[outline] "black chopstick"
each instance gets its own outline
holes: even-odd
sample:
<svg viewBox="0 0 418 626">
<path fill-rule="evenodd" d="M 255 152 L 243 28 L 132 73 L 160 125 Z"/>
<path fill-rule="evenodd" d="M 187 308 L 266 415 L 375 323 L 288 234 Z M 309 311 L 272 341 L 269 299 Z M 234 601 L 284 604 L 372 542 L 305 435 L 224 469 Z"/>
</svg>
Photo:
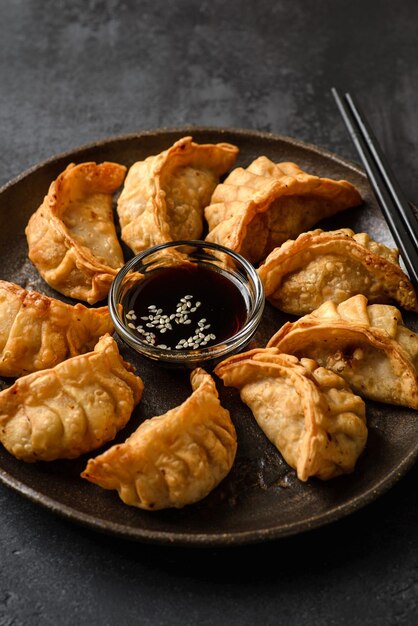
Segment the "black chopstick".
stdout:
<svg viewBox="0 0 418 626">
<path fill-rule="evenodd" d="M 403 193 L 390 168 L 385 157 L 364 116 L 360 112 L 352 97 L 347 92 L 343 100 L 335 88 L 332 88 L 332 93 L 368 176 L 369 181 L 377 199 L 395 242 L 399 250 L 414 288 L 418 291 L 418 223 L 415 215 L 410 205 L 405 198 Z"/>
</svg>

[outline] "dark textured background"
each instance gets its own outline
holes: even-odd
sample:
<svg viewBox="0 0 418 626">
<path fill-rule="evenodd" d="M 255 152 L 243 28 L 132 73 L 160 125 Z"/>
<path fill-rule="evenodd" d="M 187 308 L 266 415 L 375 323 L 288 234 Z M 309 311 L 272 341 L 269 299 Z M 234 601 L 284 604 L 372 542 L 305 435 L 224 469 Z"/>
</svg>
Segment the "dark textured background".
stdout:
<svg viewBox="0 0 418 626">
<path fill-rule="evenodd" d="M 409 198 L 418 203 L 418 63 L 418 6 L 415 0 L 384 1 L 296 0 L 219 1 L 101 1 L 3 0 L 0 5 L 0 184 L 51 155 L 106 136 L 145 129 L 192 124 L 253 128 L 293 136 L 356 159 L 329 92 L 331 85 L 352 91 L 358 96 Z M 60 519 L 0 485 L 0 626 L 43 624 L 150 624 L 154 625 L 271 624 L 416 624 L 418 619 L 417 494 L 418 471 L 416 467 L 386 495 L 350 517 L 316 531 L 273 543 L 237 549 L 199 550 L 145 546 L 103 536 Z"/>
</svg>

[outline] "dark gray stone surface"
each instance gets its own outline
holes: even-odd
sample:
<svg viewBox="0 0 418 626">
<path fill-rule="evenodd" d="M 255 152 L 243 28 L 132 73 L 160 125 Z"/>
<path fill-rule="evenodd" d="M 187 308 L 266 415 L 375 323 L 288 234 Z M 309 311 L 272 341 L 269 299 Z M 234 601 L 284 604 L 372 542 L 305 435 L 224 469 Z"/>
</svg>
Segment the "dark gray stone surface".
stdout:
<svg viewBox="0 0 418 626">
<path fill-rule="evenodd" d="M 202 1 L 4 0 L 0 5 L 0 184 L 53 154 L 111 135 L 145 129 L 193 124 L 260 129 L 297 137 L 352 158 L 356 158 L 329 92 L 333 85 L 357 94 L 409 198 L 418 202 L 418 126 L 417 105 L 418 83 L 418 7 L 415 1 L 368 0 L 270 1 Z M 418 471 L 416 467 L 387 494 L 350 517 L 308 534 L 259 546 L 224 550 L 199 550 L 145 546 L 110 538 L 64 521 L 0 485 L 0 626 L 94 624 L 210 625 L 215 624 L 415 624 L 418 618 L 418 506 L 417 489 Z"/>
</svg>

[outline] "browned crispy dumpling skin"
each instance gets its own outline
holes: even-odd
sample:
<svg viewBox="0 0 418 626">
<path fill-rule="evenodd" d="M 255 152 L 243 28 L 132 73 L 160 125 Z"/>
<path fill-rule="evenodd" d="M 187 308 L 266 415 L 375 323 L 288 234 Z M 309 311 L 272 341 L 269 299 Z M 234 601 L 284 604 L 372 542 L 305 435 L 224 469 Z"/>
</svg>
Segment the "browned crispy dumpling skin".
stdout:
<svg viewBox="0 0 418 626">
<path fill-rule="evenodd" d="M 202 499 L 219 484 L 231 469 L 236 453 L 236 434 L 228 411 L 221 406 L 213 379 L 204 370 L 197 368 L 191 374 L 193 393 L 184 403 L 162 415 L 147 420 L 122 444 L 114 446 L 99 456 L 89 461 L 82 477 L 105 488 L 118 490 L 120 497 L 126 504 L 149 510 L 154 510 L 172 507 L 179 508 Z"/>
<path fill-rule="evenodd" d="M 14 385 L 0 393 L 0 441 L 11 454 L 20 459 L 28 462 L 75 458 L 98 447 L 114 438 L 117 431 L 126 425 L 135 406 L 141 398 L 143 387 L 141 379 L 134 374 L 130 365 L 124 362 L 119 353 L 116 342 L 108 335 L 104 335 L 97 344 L 93 352 L 71 358 L 61 363 L 54 368 L 33 373 L 18 379 Z"/>
<path fill-rule="evenodd" d="M 296 315 L 303 315 L 311 312 L 328 300 L 339 303 L 357 294 L 364 294 L 370 303 L 389 303 L 394 302 L 407 309 L 418 311 L 418 302 L 414 289 L 409 279 L 400 267 L 398 251 L 376 242 L 365 233 L 355 234 L 350 228 L 326 232 L 318 229 L 301 235 L 295 240 L 290 240 L 273 250 L 258 270 L 268 300 L 275 306 L 285 312 Z"/>
<path fill-rule="evenodd" d="M 251 409 L 259 426 L 281 453 L 288 464 L 296 470 L 298 478 L 303 481 L 314 476 L 326 481 L 343 473 L 352 472 L 359 456 L 365 447 L 367 436 L 364 401 L 355 395 L 341 377 L 318 365 L 315 361 L 282 354 L 275 348 L 254 350 L 228 358 L 216 367 L 215 372 L 228 385 L 239 389 L 241 398 Z"/>
<path fill-rule="evenodd" d="M 275 247 L 307 230 L 322 219 L 329 217 L 343 210 L 359 205 L 362 201 L 360 195 L 352 184 L 346 181 L 337 181 L 311 175 L 303 171 L 294 163 L 274 163 L 262 155 L 246 168 L 236 168 L 215 190 L 211 199 L 211 204 L 205 210 L 205 216 L 208 222 L 209 230 L 206 240 L 224 245 L 241 254 L 254 264 L 265 258 Z"/>
<path fill-rule="evenodd" d="M 353 389 L 363 397 L 386 403 L 407 406 L 418 410 L 418 381 L 417 377 L 418 357 L 418 335 L 404 325 L 400 311 L 393 306 L 376 304 L 368 305 L 367 298 L 362 295 L 357 295 L 339 304 L 326 302 L 313 312 L 292 323 L 288 322 L 270 339 L 268 346 L 278 348 L 282 351 L 300 357 L 308 357 L 314 359 L 321 365 L 334 371 L 343 377 Z"/>
<path fill-rule="evenodd" d="M 27 237 L 29 249 L 29 257 L 47 283 L 62 294 L 93 304 L 107 296 L 112 281 L 124 262 L 122 250 L 118 241 L 113 219 L 112 206 L 113 194 L 122 184 L 126 171 L 124 166 L 114 163 L 106 162 L 99 164 L 88 162 L 77 165 L 71 163 L 51 185 L 49 191 L 42 204 L 30 219 L 25 232 Z"/>
<path fill-rule="evenodd" d="M 0 376 L 19 376 L 32 372 L 53 367 L 63 360 L 92 350 L 102 335 L 113 332 L 113 324 L 107 307 L 95 308 L 88 308 L 79 303 L 73 306 L 33 291 L 28 291 L 14 284 L 0 280 Z"/>
<path fill-rule="evenodd" d="M 212 144 L 198 144 L 193 142 L 191 137 L 184 137 L 168 149 L 159 154 L 137 162 L 129 169 L 122 192 L 118 201 L 118 211 L 122 232 L 122 238 L 135 254 L 154 245 L 177 240 L 200 239 L 203 228 L 203 208 L 209 204 L 211 196 L 221 176 L 234 164 L 238 153 L 238 147 L 226 143 Z"/>
</svg>

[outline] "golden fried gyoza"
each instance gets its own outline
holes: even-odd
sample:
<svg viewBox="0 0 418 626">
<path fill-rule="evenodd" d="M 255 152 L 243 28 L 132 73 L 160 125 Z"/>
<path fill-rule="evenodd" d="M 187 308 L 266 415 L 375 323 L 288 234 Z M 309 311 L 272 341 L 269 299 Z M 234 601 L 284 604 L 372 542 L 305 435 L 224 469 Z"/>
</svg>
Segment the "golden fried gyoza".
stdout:
<svg viewBox="0 0 418 626">
<path fill-rule="evenodd" d="M 126 171 L 124 166 L 114 163 L 106 162 L 99 164 L 89 162 L 76 165 L 70 164 L 51 185 L 48 193 L 39 209 L 32 215 L 26 228 L 26 233 L 29 249 L 29 257 L 47 283 L 62 294 L 93 304 L 107 296 L 112 281 L 124 262 L 123 253 L 117 238 L 112 211 L 112 195 L 122 184 Z"/>
<path fill-rule="evenodd" d="M 0 440 L 7 450 L 17 458 L 28 462 L 75 458 L 98 447 L 114 438 L 117 432 L 126 425 L 135 406 L 141 398 L 143 387 L 141 379 L 134 374 L 130 365 L 121 359 L 116 342 L 108 335 L 104 335 L 97 344 L 93 352 L 71 358 L 59 364 L 54 368 L 33 373 L 18 379 L 14 385 L 0 393 Z"/>
<path fill-rule="evenodd" d="M 326 480 L 353 471 L 356 462 L 366 443 L 367 435 L 364 401 L 354 394 L 342 378 L 309 359 L 300 359 L 280 352 L 275 348 L 254 350 L 228 358 L 216 367 L 215 372 L 227 385 L 239 389 L 241 398 L 250 408 L 259 426 L 284 457 L 285 461 L 296 470 L 298 478 L 303 481 L 313 476 Z"/>
<path fill-rule="evenodd" d="M 203 223 L 203 209 L 208 204 L 221 175 L 225 173 L 235 162 L 239 148 L 227 143 L 211 144 L 197 144 L 192 141 L 192 137 L 184 137 L 168 149 L 159 154 L 134 163 L 127 174 L 123 190 L 118 201 L 118 212 L 120 220 L 122 238 L 135 254 L 154 245 L 177 240 L 199 239 L 202 235 Z"/>
<path fill-rule="evenodd" d="M 386 403 L 407 406 L 418 410 L 418 335 L 404 325 L 400 311 L 393 306 L 376 304 L 368 305 L 367 298 L 362 295 L 357 295 L 337 305 L 329 300 L 313 312 L 292 323 L 288 322 L 270 339 L 268 346 L 299 357 L 308 357 L 314 359 L 321 365 L 332 370 L 342 376 L 357 393 L 367 398 Z"/>
<path fill-rule="evenodd" d="M 366 233 L 355 234 L 350 228 L 326 232 L 319 229 L 301 234 L 296 240 L 289 240 L 271 252 L 265 261 L 257 270 L 263 284 L 266 296 L 271 303 L 282 311 L 296 315 L 303 315 L 312 311 L 328 300 L 339 303 L 357 294 L 364 294 L 370 303 L 386 303 L 395 302 L 407 309 L 418 311 L 418 300 L 410 280 L 402 270 L 398 261 L 398 252 L 372 240 Z"/>
<path fill-rule="evenodd" d="M 53 367 L 63 360 L 92 350 L 102 335 L 113 332 L 113 324 L 107 307 L 95 308 L 88 308 L 79 303 L 73 306 L 33 291 L 28 291 L 14 284 L 0 280 L 0 376 L 17 376 L 44 369 Z"/>
<path fill-rule="evenodd" d="M 322 219 L 329 217 L 343 210 L 359 205 L 362 201 L 360 195 L 352 184 L 346 181 L 337 181 L 311 175 L 303 171 L 294 163 L 274 163 L 262 155 L 246 168 L 235 168 L 222 184 L 218 185 L 212 196 L 210 205 L 205 210 L 205 216 L 208 222 L 209 230 L 206 240 L 222 244 L 241 254 L 254 264 L 265 258 L 275 247 L 307 230 Z"/>
<path fill-rule="evenodd" d="M 213 379 L 203 369 L 197 368 L 191 373 L 192 394 L 184 403 L 162 415 L 147 420 L 122 444 L 111 447 L 108 451 L 89 461 L 82 477 L 105 488 L 118 490 L 120 497 L 126 504 L 149 510 L 154 510 L 172 507 L 179 508 L 202 499 L 212 491 L 231 470 L 237 447 L 235 430 L 227 410 L 221 406 Z"/>
</svg>

